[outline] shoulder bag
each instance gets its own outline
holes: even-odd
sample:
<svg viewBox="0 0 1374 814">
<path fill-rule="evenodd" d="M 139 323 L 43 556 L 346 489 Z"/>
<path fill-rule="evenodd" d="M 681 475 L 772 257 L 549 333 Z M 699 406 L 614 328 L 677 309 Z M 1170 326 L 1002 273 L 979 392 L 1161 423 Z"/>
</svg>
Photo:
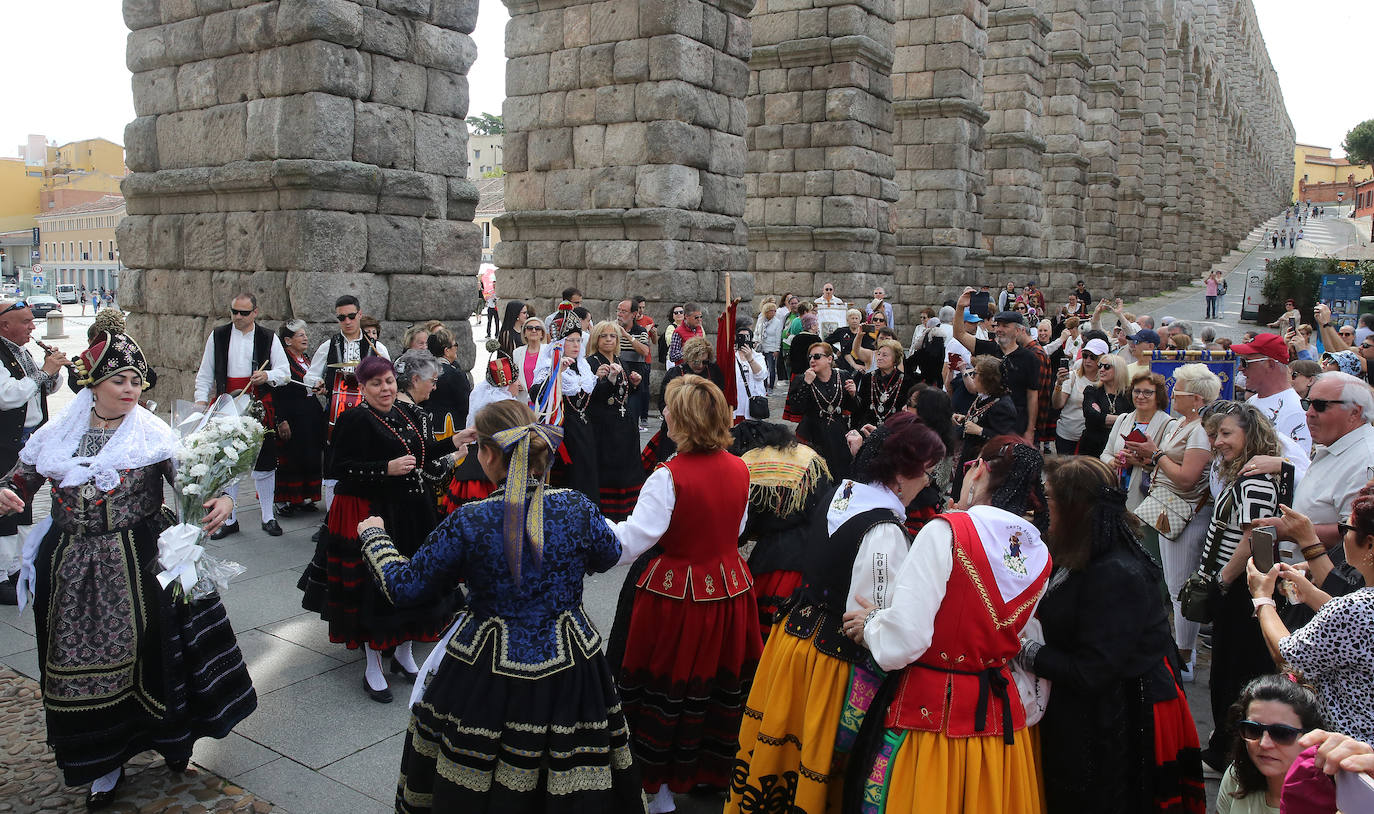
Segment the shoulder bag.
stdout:
<svg viewBox="0 0 1374 814">
<path fill-rule="evenodd" d="M 741 380 L 744 384 L 746 395 L 748 399 L 748 414 L 751 419 L 766 420 L 770 417 L 770 409 L 767 396 L 763 395 L 756 396 L 749 393 L 749 372 L 737 358 L 736 363 L 741 373 Z"/>
</svg>

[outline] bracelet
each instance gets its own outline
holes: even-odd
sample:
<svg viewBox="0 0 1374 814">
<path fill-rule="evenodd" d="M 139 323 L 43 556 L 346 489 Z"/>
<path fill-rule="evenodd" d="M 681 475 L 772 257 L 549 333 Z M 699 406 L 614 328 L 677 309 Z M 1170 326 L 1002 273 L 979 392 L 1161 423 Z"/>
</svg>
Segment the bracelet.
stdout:
<svg viewBox="0 0 1374 814">
<path fill-rule="evenodd" d="M 1301 548 L 1301 553 L 1305 560 L 1309 562 L 1327 554 L 1325 547 L 1322 543 L 1318 542 Z"/>
<path fill-rule="evenodd" d="M 1257 598 L 1252 598 L 1252 604 L 1254 609 L 1252 615 L 1257 617 L 1259 609 L 1267 605 L 1276 608 L 1276 603 L 1274 599 L 1269 597 L 1261 597 Z"/>
<path fill-rule="evenodd" d="M 877 607 L 874 607 L 865 614 L 863 621 L 863 626 L 866 627 L 881 609 Z"/>
<path fill-rule="evenodd" d="M 1157 450 L 1151 457 L 1150 464 L 1151 462 L 1151 466 L 1157 466 L 1160 459 L 1165 453 L 1161 450 Z"/>
</svg>

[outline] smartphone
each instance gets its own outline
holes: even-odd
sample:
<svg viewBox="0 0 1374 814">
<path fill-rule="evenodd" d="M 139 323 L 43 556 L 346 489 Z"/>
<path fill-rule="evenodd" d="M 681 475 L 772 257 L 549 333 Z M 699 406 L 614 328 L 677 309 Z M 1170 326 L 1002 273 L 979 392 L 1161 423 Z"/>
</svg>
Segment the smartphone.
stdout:
<svg viewBox="0 0 1374 814">
<path fill-rule="evenodd" d="M 1296 331 L 1298 327 L 1298 320 L 1294 317 L 1290 317 L 1288 321 L 1290 330 Z"/>
<path fill-rule="evenodd" d="M 1336 804 L 1339 811 L 1354 814 L 1358 812 L 1374 812 L 1374 780 L 1363 773 L 1353 773 L 1340 770 L 1335 777 Z"/>
<path fill-rule="evenodd" d="M 1260 572 L 1265 573 L 1272 569 L 1276 560 L 1276 536 L 1272 527 L 1256 527 L 1251 530 L 1251 542 L 1252 556 L 1255 566 Z"/>
<path fill-rule="evenodd" d="M 963 357 L 957 353 L 949 353 L 948 356 L 947 363 L 952 370 L 958 370 L 962 368 L 963 362 Z"/>
<path fill-rule="evenodd" d="M 1138 443 L 1148 440 L 1147 436 L 1137 427 L 1124 437 L 1126 441 Z"/>
<path fill-rule="evenodd" d="M 1069 368 L 1071 363 L 1071 360 L 1067 358 L 1061 358 L 1058 363 L 1058 369 L 1065 370 Z"/>
</svg>

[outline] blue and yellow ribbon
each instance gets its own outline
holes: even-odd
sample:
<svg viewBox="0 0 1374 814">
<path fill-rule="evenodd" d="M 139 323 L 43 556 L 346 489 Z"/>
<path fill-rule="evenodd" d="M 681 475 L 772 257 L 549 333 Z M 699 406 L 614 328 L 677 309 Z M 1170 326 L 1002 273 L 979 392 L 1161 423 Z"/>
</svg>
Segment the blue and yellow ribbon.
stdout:
<svg viewBox="0 0 1374 814">
<path fill-rule="evenodd" d="M 521 581 L 522 551 L 527 530 L 535 565 L 541 564 L 543 543 L 543 479 L 538 480 L 533 496 L 527 494 L 530 482 L 529 455 L 532 435 L 537 435 L 547 443 L 553 453 L 564 438 L 562 428 L 548 424 L 534 423 L 500 431 L 492 437 L 503 451 L 508 452 L 514 447 L 505 486 L 504 547 L 508 569 L 518 586 Z"/>
</svg>

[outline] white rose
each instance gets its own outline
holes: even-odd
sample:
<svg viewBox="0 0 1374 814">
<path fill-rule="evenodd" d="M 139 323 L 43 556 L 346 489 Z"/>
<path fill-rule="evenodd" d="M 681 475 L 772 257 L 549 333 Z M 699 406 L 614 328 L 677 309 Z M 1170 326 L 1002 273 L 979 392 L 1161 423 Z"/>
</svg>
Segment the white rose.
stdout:
<svg viewBox="0 0 1374 814">
<path fill-rule="evenodd" d="M 191 469 L 189 474 L 193 477 L 202 477 L 209 472 L 209 467 L 205 464 L 196 464 Z"/>
</svg>

